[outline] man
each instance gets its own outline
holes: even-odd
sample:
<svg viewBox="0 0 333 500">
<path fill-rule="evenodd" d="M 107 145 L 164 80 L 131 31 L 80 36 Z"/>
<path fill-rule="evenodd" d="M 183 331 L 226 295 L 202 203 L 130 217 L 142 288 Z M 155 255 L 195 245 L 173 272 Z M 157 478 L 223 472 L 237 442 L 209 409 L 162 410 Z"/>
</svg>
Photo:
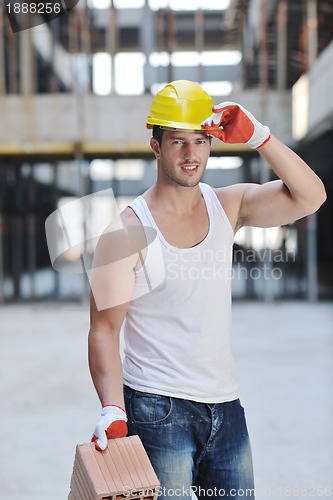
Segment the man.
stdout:
<svg viewBox="0 0 333 500">
<path fill-rule="evenodd" d="M 235 498 L 254 497 L 254 490 L 251 453 L 243 409 L 238 398 L 238 386 L 231 350 L 231 314 L 230 269 L 234 234 L 243 226 L 270 227 L 289 223 L 317 210 L 326 198 L 322 182 L 303 160 L 277 139 L 245 109 L 236 103 L 223 103 L 214 107 L 212 100 L 196 83 L 176 80 L 157 93 L 147 120 L 147 127 L 154 129 L 150 144 L 157 161 L 157 179 L 154 185 L 125 209 L 121 216 L 129 248 L 124 259 L 108 273 L 96 271 L 112 252 L 112 245 L 107 241 L 98 245 L 95 258 L 96 277 L 92 281 L 91 326 L 89 337 L 89 359 L 91 374 L 103 409 L 93 437 L 97 449 L 105 449 L 108 438 L 125 436 L 127 432 L 140 436 L 160 480 L 162 498 L 187 497 L 194 491 L 198 497 Z M 227 143 L 244 143 L 257 150 L 267 161 L 280 179 L 262 185 L 240 184 L 214 189 L 200 182 L 210 153 L 212 135 Z M 136 251 L 130 232 L 134 229 L 154 228 L 158 245 L 148 244 L 143 256 Z M 122 366 L 119 350 L 119 334 L 124 319 L 125 358 Z M 152 285 L 147 293 L 137 293 L 147 276 Z M 100 308 L 97 297 L 114 297 L 113 302 Z M 158 279 L 163 262 L 163 279 Z"/>
</svg>

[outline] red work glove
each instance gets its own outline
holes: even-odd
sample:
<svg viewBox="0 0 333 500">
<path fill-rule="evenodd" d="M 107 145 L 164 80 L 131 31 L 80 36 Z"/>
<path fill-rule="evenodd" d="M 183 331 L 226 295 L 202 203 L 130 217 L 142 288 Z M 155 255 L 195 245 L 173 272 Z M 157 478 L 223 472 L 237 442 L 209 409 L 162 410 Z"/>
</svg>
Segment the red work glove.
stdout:
<svg viewBox="0 0 333 500">
<path fill-rule="evenodd" d="M 270 138 L 270 131 L 268 127 L 263 125 L 254 118 L 252 114 L 239 104 L 232 102 L 224 102 L 213 107 L 214 114 L 203 121 L 201 125 L 207 134 L 215 137 L 226 143 L 235 144 L 246 144 L 252 148 L 259 148 L 265 144 Z"/>
<path fill-rule="evenodd" d="M 95 448 L 99 451 L 105 450 L 107 446 L 107 440 L 112 439 L 126 437 L 128 432 L 127 425 L 127 418 L 125 410 L 118 406 L 114 405 L 107 405 L 102 408 L 101 416 L 95 428 L 93 438 L 90 440 L 95 443 Z"/>
</svg>

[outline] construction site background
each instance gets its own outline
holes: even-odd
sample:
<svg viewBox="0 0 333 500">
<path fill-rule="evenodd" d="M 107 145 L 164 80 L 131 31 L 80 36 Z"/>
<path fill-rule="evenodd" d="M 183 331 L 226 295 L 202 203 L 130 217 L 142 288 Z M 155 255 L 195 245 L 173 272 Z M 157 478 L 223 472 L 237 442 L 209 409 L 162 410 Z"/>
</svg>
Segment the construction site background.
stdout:
<svg viewBox="0 0 333 500">
<path fill-rule="evenodd" d="M 0 500 L 58 500 L 67 498 L 76 444 L 89 441 L 101 409 L 89 376 L 87 361 L 88 303 L 89 287 L 80 265 L 82 253 L 94 253 L 86 232 L 98 223 L 108 225 L 110 198 L 118 212 L 155 181 L 156 167 L 149 146 L 150 133 L 143 126 L 154 94 L 167 82 L 180 78 L 200 82 L 216 103 L 227 100 L 239 102 L 270 127 L 271 132 L 297 152 L 323 180 L 329 197 L 317 213 L 287 226 L 264 230 L 248 227 L 237 234 L 234 251 L 233 280 L 234 316 L 234 349 L 239 371 L 242 401 L 245 407 L 252 439 L 258 500 L 301 497 L 306 498 L 332 498 L 333 445 L 332 440 L 333 225 L 333 6 L 331 0 L 80 0 L 72 9 L 50 22 L 41 12 L 36 28 L 26 29 L 32 17 L 16 11 L 10 20 L 4 9 L 9 2 L 0 2 L 0 393 L 1 405 Z M 275 177 L 257 153 L 243 146 L 230 146 L 214 140 L 211 157 L 202 180 L 215 187 L 241 182 L 263 183 Z M 73 202 L 66 230 L 81 242 L 79 246 L 70 241 L 62 263 L 65 273 L 53 269 L 46 241 L 45 220 Z M 110 196 L 93 198 L 88 216 L 79 207 L 82 199 L 103 192 Z"/>
</svg>

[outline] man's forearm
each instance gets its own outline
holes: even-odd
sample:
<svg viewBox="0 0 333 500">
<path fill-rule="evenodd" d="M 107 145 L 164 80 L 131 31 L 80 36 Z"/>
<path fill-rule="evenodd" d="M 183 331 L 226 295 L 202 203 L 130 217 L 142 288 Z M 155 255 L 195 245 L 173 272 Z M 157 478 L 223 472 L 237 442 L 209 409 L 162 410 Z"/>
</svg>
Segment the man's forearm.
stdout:
<svg viewBox="0 0 333 500">
<path fill-rule="evenodd" d="M 88 348 L 88 355 L 90 372 L 96 391 L 101 402 L 102 406 L 113 404 L 124 408 L 123 389 L 123 377 L 122 364 L 119 349 L 119 333 L 115 333 L 103 331 L 92 330 L 89 331 Z"/>
<path fill-rule="evenodd" d="M 260 153 L 271 166 L 274 171 L 287 187 L 291 196 L 295 202 L 299 203 L 303 207 L 305 212 L 310 213 L 316 211 L 326 199 L 326 194 L 324 186 L 321 180 L 299 156 L 276 138 L 273 135 L 266 145 L 259 149 Z"/>
</svg>

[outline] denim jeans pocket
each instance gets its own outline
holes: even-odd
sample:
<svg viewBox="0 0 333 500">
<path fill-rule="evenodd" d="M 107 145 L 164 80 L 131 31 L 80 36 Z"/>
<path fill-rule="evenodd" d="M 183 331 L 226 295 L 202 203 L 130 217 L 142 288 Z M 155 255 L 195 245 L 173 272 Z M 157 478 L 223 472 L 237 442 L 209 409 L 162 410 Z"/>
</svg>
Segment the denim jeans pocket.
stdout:
<svg viewBox="0 0 333 500">
<path fill-rule="evenodd" d="M 132 413 L 134 422 L 139 424 L 160 424 L 165 422 L 171 414 L 172 406 L 172 400 L 169 396 L 158 395 L 150 393 L 146 393 L 139 391 L 134 391 L 133 397 L 131 399 Z"/>
</svg>

